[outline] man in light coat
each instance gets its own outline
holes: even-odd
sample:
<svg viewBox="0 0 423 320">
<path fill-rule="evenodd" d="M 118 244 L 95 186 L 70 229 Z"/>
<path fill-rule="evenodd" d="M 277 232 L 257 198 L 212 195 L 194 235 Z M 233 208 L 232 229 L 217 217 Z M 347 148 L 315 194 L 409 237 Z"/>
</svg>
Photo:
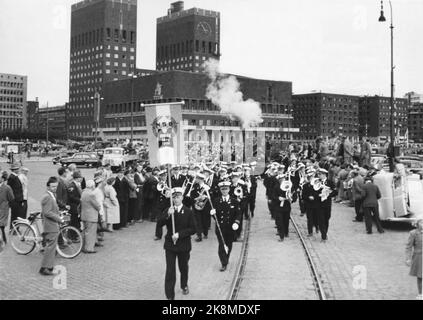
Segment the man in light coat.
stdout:
<svg viewBox="0 0 423 320">
<path fill-rule="evenodd" d="M 360 157 L 360 165 L 363 166 L 365 165 L 370 166 L 371 162 L 371 146 L 368 139 L 364 137 L 363 136 L 362 141 Z"/>
<path fill-rule="evenodd" d="M 41 201 L 41 215 L 43 222 L 43 240 L 45 244 L 43 257 L 39 273 L 46 276 L 53 275 L 54 263 L 59 232 L 59 223 L 63 223 L 63 219 L 59 213 L 59 208 L 57 204 L 55 195 L 58 185 L 58 181 L 56 177 L 50 177 L 47 183 L 47 191 Z"/>
<path fill-rule="evenodd" d="M 83 253 L 96 253 L 94 247 L 96 243 L 97 235 L 97 228 L 99 213 L 100 215 L 101 205 L 98 201 L 95 192 L 95 183 L 92 179 L 86 182 L 86 188 L 83 192 L 81 198 L 81 220 L 84 224 L 84 228 L 83 232 L 84 236 L 84 246 Z"/>
<path fill-rule="evenodd" d="M 353 146 L 351 142 L 349 141 L 348 137 L 343 137 L 344 142 L 343 140 L 344 158 L 344 163 L 347 164 L 352 164 L 353 160 L 354 151 L 353 150 Z"/>
</svg>

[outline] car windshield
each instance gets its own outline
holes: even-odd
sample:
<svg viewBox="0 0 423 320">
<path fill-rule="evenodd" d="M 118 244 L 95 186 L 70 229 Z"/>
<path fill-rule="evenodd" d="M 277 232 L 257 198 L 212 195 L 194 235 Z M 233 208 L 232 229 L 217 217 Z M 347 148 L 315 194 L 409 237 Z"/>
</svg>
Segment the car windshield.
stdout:
<svg viewBox="0 0 423 320">
<path fill-rule="evenodd" d="M 120 155 L 122 154 L 122 151 L 118 149 L 109 149 L 111 150 L 107 150 L 103 153 L 107 154 L 111 154 Z"/>
</svg>

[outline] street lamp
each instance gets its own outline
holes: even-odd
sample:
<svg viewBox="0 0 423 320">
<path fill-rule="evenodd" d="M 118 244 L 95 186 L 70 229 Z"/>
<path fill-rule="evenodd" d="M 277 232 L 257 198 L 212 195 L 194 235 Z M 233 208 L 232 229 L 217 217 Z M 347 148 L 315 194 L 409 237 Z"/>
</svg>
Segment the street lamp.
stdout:
<svg viewBox="0 0 423 320">
<path fill-rule="evenodd" d="M 393 28 L 394 30 L 393 21 L 392 6 L 391 1 L 389 1 L 391 18 L 391 22 L 390 26 L 391 32 L 391 86 L 390 109 L 390 136 L 391 142 L 388 148 L 388 156 L 389 160 L 390 172 L 394 172 L 394 162 L 393 160 L 395 156 L 394 133 L 394 112 L 393 114 L 394 106 L 394 76 L 393 53 Z M 381 1 L 381 14 L 379 18 L 379 22 L 384 22 L 387 20 L 384 16 L 383 5 L 383 1 Z"/>
<path fill-rule="evenodd" d="M 95 97 L 91 97 L 91 99 L 95 100 L 96 106 L 94 109 L 95 113 L 94 115 L 95 119 L 94 118 L 95 124 L 95 143 L 94 148 L 95 148 L 97 144 L 98 134 L 98 127 L 100 115 L 100 110 L 101 100 L 104 100 L 103 96 L 102 98 L 99 92 L 97 91 L 94 96 Z"/>
<path fill-rule="evenodd" d="M 131 78 L 131 143 L 133 143 L 133 119 L 134 121 L 133 117 L 134 107 L 133 108 L 134 103 L 133 99 L 134 83 L 134 78 L 135 80 L 138 76 L 135 74 L 129 74 L 128 76 L 132 77 Z"/>
</svg>

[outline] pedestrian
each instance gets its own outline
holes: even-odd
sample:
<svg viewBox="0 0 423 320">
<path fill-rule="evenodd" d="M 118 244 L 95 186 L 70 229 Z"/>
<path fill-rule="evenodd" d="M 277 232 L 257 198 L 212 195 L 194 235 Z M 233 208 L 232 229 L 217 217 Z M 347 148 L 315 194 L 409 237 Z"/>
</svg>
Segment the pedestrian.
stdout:
<svg viewBox="0 0 423 320">
<path fill-rule="evenodd" d="M 92 180 L 88 180 L 86 184 L 86 189 L 82 192 L 81 201 L 81 220 L 84 224 L 83 237 L 84 235 L 84 245 L 83 252 L 88 254 L 95 253 L 94 246 L 96 245 L 97 229 L 98 220 L 101 208 L 101 205 L 98 201 L 95 192 L 95 182 Z"/>
<path fill-rule="evenodd" d="M 120 224 L 113 227 L 118 230 L 122 228 L 128 228 L 128 215 L 129 193 L 129 185 L 128 181 L 125 177 L 125 169 L 120 169 L 117 174 L 117 178 L 114 185 L 119 203 L 120 213 Z"/>
<path fill-rule="evenodd" d="M 363 166 L 365 165 L 370 166 L 371 162 L 371 151 L 372 149 L 368 139 L 364 137 L 363 136 L 362 141 L 360 156 L 360 165 Z"/>
<path fill-rule="evenodd" d="M 25 218 L 27 216 L 28 202 L 28 175 L 29 169 L 25 167 L 23 167 L 20 169 L 20 173 L 18 176 L 19 180 L 21 181 L 23 193 L 22 210 L 22 214 Z"/>
<path fill-rule="evenodd" d="M 416 298 L 420 300 L 422 299 L 422 244 L 423 222 L 423 218 L 419 218 L 415 223 L 417 228 L 413 230 L 409 234 L 408 241 L 406 247 L 406 265 L 410 266 L 410 270 L 409 275 L 417 278 L 418 295 Z"/>
<path fill-rule="evenodd" d="M 218 184 L 220 191 L 220 196 L 213 199 L 213 207 L 215 208 L 210 210 L 210 215 L 215 217 L 216 221 L 216 227 L 215 232 L 219 243 L 218 248 L 218 254 L 221 264 L 220 272 L 225 271 L 229 262 L 229 258 L 232 250 L 232 245 L 235 238 L 235 232 L 240 223 L 242 213 L 237 199 L 229 195 L 230 187 L 231 183 L 223 181 Z"/>
<path fill-rule="evenodd" d="M 158 181 L 157 174 L 159 170 L 155 167 L 154 171 L 151 167 L 147 167 L 145 170 L 146 177 L 143 188 L 144 208 L 144 220 L 148 219 L 153 222 L 153 207 L 155 200 L 156 195 L 157 195 L 156 191 Z"/>
<path fill-rule="evenodd" d="M 17 219 L 18 217 L 22 218 L 26 218 L 23 211 L 23 189 L 22 184 L 18 176 L 18 174 L 20 167 L 14 162 L 11 166 L 11 172 L 8 178 L 8 184 L 11 188 L 13 192 L 14 196 L 14 200 L 10 204 L 11 210 L 11 214 L 10 227 L 11 229 L 11 223 Z"/>
<path fill-rule="evenodd" d="M 80 171 L 74 171 L 72 175 L 72 179 L 68 186 L 68 195 L 67 193 L 68 200 L 68 204 L 70 208 L 69 212 L 71 216 L 70 225 L 81 231 L 80 218 L 80 205 L 82 190 L 81 184 L 83 180 L 82 176 Z"/>
<path fill-rule="evenodd" d="M 113 225 L 118 225 L 120 222 L 120 217 L 119 202 L 117 198 L 116 190 L 113 186 L 117 178 L 113 176 L 107 179 L 107 183 L 104 189 L 104 194 L 105 198 L 104 202 L 105 216 L 109 231 L 113 231 Z"/>
<path fill-rule="evenodd" d="M 67 187 L 68 180 L 69 170 L 63 167 L 59 167 L 57 171 L 58 173 L 58 185 L 56 193 L 57 204 L 58 204 L 60 210 L 67 210 L 71 207 L 68 206 L 68 185 Z"/>
<path fill-rule="evenodd" d="M 178 261 L 179 270 L 181 275 L 180 282 L 183 295 L 189 294 L 188 281 L 188 276 L 190 253 L 192 247 L 191 242 L 191 236 L 195 234 L 195 223 L 193 213 L 190 209 L 182 204 L 183 196 L 183 188 L 173 188 L 172 193 L 173 207 L 166 208 L 157 221 L 161 227 L 166 225 L 167 229 L 164 246 L 166 259 L 165 293 L 168 300 L 175 300 L 176 270 L 176 257 Z M 175 229 L 173 229 L 172 222 L 172 214 L 174 218 Z"/>
<path fill-rule="evenodd" d="M 355 216 L 354 222 L 362 222 L 364 214 L 363 213 L 363 209 L 362 205 L 363 201 L 362 196 L 362 188 L 364 184 L 364 180 L 357 170 L 355 170 L 351 172 L 351 173 L 353 181 L 352 188 L 352 196 L 353 198 L 356 217 Z"/>
<path fill-rule="evenodd" d="M 345 165 L 346 164 L 352 164 L 353 160 L 353 156 L 354 154 L 353 150 L 353 146 L 349 140 L 349 138 L 344 136 L 343 139 L 343 148 L 344 152 L 343 157 Z"/>
<path fill-rule="evenodd" d="M 284 237 L 289 237 L 289 222 L 291 210 L 291 202 L 292 196 L 290 195 L 291 191 L 289 185 L 290 185 L 289 176 L 290 173 L 286 173 L 278 176 L 278 183 L 274 185 L 272 190 L 271 197 L 272 201 L 274 204 L 274 210 L 277 229 L 280 242 L 284 241 Z"/>
<path fill-rule="evenodd" d="M 372 177 L 368 176 L 365 179 L 365 183 L 362 188 L 363 192 L 362 199 L 363 197 L 363 208 L 367 234 L 372 234 L 372 217 L 375 222 L 377 229 L 379 233 L 383 233 L 384 231 L 381 225 L 379 216 L 378 199 L 382 198 L 378 186 L 373 183 Z"/>
<path fill-rule="evenodd" d="M 59 213 L 59 208 L 57 204 L 55 195 L 58 184 L 58 179 L 55 177 L 50 177 L 47 183 L 47 190 L 41 201 L 41 217 L 43 221 L 43 238 L 44 248 L 43 257 L 39 273 L 43 275 L 54 275 L 53 268 L 54 270 L 54 262 L 59 232 L 59 224 L 64 222 Z"/>
<path fill-rule="evenodd" d="M 125 176 L 128 182 L 129 186 L 129 191 L 128 212 L 128 221 L 129 225 L 134 225 L 135 223 L 135 217 L 137 214 L 137 206 L 138 200 L 137 189 L 137 185 L 135 182 L 133 170 Z"/>
<path fill-rule="evenodd" d="M 144 199 L 143 192 L 144 184 L 146 180 L 143 174 L 143 168 L 141 164 L 137 164 L 136 171 L 134 175 L 134 181 L 137 187 L 136 191 L 137 195 L 137 200 L 134 218 L 136 223 L 142 223 L 144 218 Z"/>
<path fill-rule="evenodd" d="M 5 171 L 3 171 L 0 176 L 0 223 L 1 235 L 0 239 L 6 244 L 7 240 L 5 232 L 5 228 L 8 222 L 9 216 L 9 203 L 13 203 L 14 197 L 13 192 L 11 188 L 7 183 L 8 177 L 8 173 Z"/>
</svg>

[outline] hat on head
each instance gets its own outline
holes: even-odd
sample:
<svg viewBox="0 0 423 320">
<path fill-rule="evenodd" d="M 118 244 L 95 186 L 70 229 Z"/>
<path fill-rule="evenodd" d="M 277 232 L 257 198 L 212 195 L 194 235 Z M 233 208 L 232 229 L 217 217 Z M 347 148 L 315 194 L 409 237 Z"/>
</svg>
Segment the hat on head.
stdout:
<svg viewBox="0 0 423 320">
<path fill-rule="evenodd" d="M 235 161 L 231 161 L 230 163 L 231 165 L 234 164 L 236 165 L 238 163 Z"/>
<path fill-rule="evenodd" d="M 16 163 L 14 163 L 12 164 L 10 169 L 13 170 L 17 170 L 21 167 Z"/>
<path fill-rule="evenodd" d="M 177 165 L 173 166 L 172 165 L 172 170 L 180 170 L 180 167 Z"/>
<path fill-rule="evenodd" d="M 227 166 L 229 164 L 227 162 L 223 162 L 223 161 L 219 163 L 223 166 Z"/>
<path fill-rule="evenodd" d="M 160 169 L 156 167 L 153 169 L 152 168 L 152 172 L 160 172 Z"/>
<path fill-rule="evenodd" d="M 72 175 L 73 179 L 82 178 L 81 172 L 79 171 L 74 171 Z"/>
<path fill-rule="evenodd" d="M 231 184 L 229 181 L 223 181 L 219 183 L 218 186 L 220 188 L 229 188 Z"/>
<path fill-rule="evenodd" d="M 189 168 L 188 165 L 184 164 L 182 166 L 181 164 L 181 169 L 188 169 Z"/>
<path fill-rule="evenodd" d="M 177 188 L 173 188 L 172 191 L 172 195 L 175 194 L 179 193 L 182 194 L 184 193 L 184 189 L 180 187 L 175 187 Z"/>
<path fill-rule="evenodd" d="M 195 165 L 194 165 L 193 169 L 201 169 L 201 166 L 197 164 Z"/>
<path fill-rule="evenodd" d="M 163 175 L 167 173 L 167 171 L 166 170 L 162 170 L 158 172 L 158 175 Z"/>
<path fill-rule="evenodd" d="M 304 163 L 300 162 L 299 164 L 298 162 L 298 168 L 305 168 L 305 167 Z"/>
<path fill-rule="evenodd" d="M 116 179 L 116 177 L 114 176 L 112 176 L 107 179 L 107 183 L 109 184 L 113 183 Z"/>
<path fill-rule="evenodd" d="M 226 174 L 222 176 L 221 179 L 222 180 L 226 180 L 230 178 L 231 177 L 227 174 Z"/>
<path fill-rule="evenodd" d="M 252 169 L 251 167 L 247 165 L 247 166 L 244 167 L 244 170 L 249 171 L 253 170 Z"/>
<path fill-rule="evenodd" d="M 232 172 L 231 175 L 232 179 L 234 177 L 240 177 L 241 175 L 241 173 L 239 172 Z"/>
</svg>

